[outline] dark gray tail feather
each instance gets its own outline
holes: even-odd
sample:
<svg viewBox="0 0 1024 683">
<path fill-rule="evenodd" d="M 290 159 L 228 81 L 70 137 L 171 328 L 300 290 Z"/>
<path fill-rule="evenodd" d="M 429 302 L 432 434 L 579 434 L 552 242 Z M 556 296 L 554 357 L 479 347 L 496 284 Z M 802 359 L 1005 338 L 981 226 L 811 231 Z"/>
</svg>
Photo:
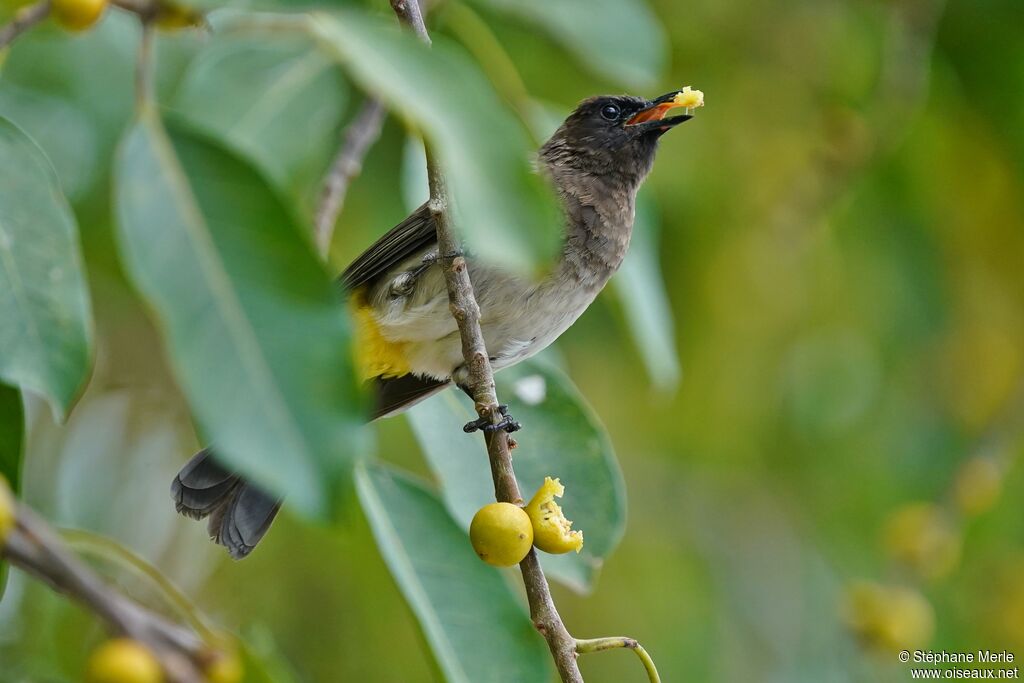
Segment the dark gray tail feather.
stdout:
<svg viewBox="0 0 1024 683">
<path fill-rule="evenodd" d="M 182 469 L 172 482 L 171 493 L 179 513 L 195 519 L 209 518 L 208 528 L 213 541 L 226 547 L 233 559 L 242 559 L 250 553 L 266 533 L 280 508 L 281 502 L 217 463 L 210 448 L 198 452 Z"/>
</svg>

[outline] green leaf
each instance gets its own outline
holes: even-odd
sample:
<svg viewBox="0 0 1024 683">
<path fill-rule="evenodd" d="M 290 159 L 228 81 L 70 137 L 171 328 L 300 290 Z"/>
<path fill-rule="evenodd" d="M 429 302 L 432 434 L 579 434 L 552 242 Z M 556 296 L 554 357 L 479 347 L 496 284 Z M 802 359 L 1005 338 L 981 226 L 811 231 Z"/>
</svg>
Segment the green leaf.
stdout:
<svg viewBox="0 0 1024 683">
<path fill-rule="evenodd" d="M 667 54 L 667 41 L 665 32 L 643 0 L 474 0 L 480 4 L 488 6 L 534 25 L 545 31 L 575 54 L 580 64 L 626 87 L 652 87 L 657 84 L 665 67 Z"/>
<path fill-rule="evenodd" d="M 456 205 L 458 219 L 466 241 L 474 252 L 511 267 L 525 268 L 540 258 L 554 254 L 560 220 L 551 192 L 530 168 L 531 147 L 525 132 L 469 57 L 443 37 L 436 37 L 431 49 L 390 23 L 383 23 L 352 10 L 330 16 L 314 15 L 309 25 L 331 55 L 338 59 L 362 87 L 379 95 L 395 112 L 422 129 L 428 138 L 438 147 Z"/>
<path fill-rule="evenodd" d="M 302 41 L 261 38 L 228 37 L 217 37 L 192 63 L 174 99 L 174 108 L 184 120 L 224 142 L 257 165 L 279 187 L 302 199 L 313 187 L 318 189 L 324 170 L 339 142 L 338 130 L 347 97 L 345 84 L 340 71 L 334 63 Z"/>
<path fill-rule="evenodd" d="M 24 431 L 24 415 L 21 393 L 15 388 L 0 384 L 0 473 L 7 481 L 12 491 L 16 493 L 20 490 Z M 8 575 L 7 563 L 0 557 L 0 598 L 2 598 L 6 586 Z"/>
<path fill-rule="evenodd" d="M 125 267 L 160 319 L 176 373 L 195 416 L 222 458 L 308 514 L 323 514 L 338 498 L 356 457 L 366 448 L 360 399 L 350 353 L 350 330 L 341 301 L 308 242 L 264 180 L 242 161 L 185 129 L 173 128 L 169 135 L 149 110 L 131 128 L 122 143 L 116 169 L 119 234 Z"/>
<path fill-rule="evenodd" d="M 572 383 L 560 370 L 534 359 L 502 371 L 497 376 L 498 399 L 509 404 L 510 413 L 524 425 L 514 454 L 515 469 L 524 498 L 529 499 L 547 476 L 559 477 L 566 490 L 560 503 L 575 529 L 584 530 L 585 543 L 581 554 L 551 555 L 539 553 L 546 572 L 582 593 L 592 588 L 597 571 L 623 535 L 625 520 L 625 486 L 608 437 L 599 421 Z M 466 529 L 477 509 L 493 500 L 493 487 L 488 459 L 480 438 L 463 435 L 461 426 L 476 417 L 470 401 L 461 392 L 447 391 L 417 406 L 408 413 L 414 431 L 431 466 L 443 484 L 443 497 L 454 518 Z"/>
<path fill-rule="evenodd" d="M 45 395 L 58 419 L 65 417 L 86 379 L 90 365 L 92 336 L 89 297 L 79 248 L 76 223 L 67 202 L 61 193 L 57 177 L 41 149 L 23 132 L 7 120 L 0 118 L 0 232 L 0 380 Z"/>
<path fill-rule="evenodd" d="M 620 299 L 627 324 L 647 369 L 651 381 L 658 390 L 668 392 L 675 390 L 681 377 L 681 372 L 676 346 L 673 315 L 664 285 L 659 262 L 659 226 L 656 206 L 642 194 L 636 208 L 636 216 L 630 249 L 619 271 L 612 281 L 616 293 Z"/>
<path fill-rule="evenodd" d="M 455 524 L 435 494 L 409 476 L 382 465 L 369 464 L 357 469 L 357 491 L 382 555 L 421 626 L 445 678 L 450 683 L 486 683 L 551 680 L 550 659 L 543 641 L 534 629 L 528 615 L 500 571 L 483 563 L 475 556 L 466 533 Z"/>
<path fill-rule="evenodd" d="M 15 388 L 0 384 L 0 475 L 5 477 L 13 491 L 20 491 L 24 429 L 24 414 L 21 393 Z"/>
</svg>

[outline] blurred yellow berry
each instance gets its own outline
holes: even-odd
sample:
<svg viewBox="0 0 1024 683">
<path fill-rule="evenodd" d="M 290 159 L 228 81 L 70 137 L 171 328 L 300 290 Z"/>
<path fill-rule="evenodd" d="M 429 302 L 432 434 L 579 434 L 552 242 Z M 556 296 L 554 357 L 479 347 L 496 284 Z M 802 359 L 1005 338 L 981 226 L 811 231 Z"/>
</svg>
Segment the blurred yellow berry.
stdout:
<svg viewBox="0 0 1024 683">
<path fill-rule="evenodd" d="M 960 559 L 961 543 L 959 532 L 955 529 L 948 515 L 939 506 L 929 503 L 913 503 L 896 510 L 885 525 L 884 538 L 886 548 L 892 557 L 924 578 L 935 579 L 945 576 L 956 567 Z"/>
<path fill-rule="evenodd" d="M 961 466 L 954 481 L 953 495 L 958 508 L 966 515 L 979 515 L 991 509 L 997 502 L 1001 493 L 1003 473 L 997 461 L 991 457 L 979 456 L 970 459 Z"/>
<path fill-rule="evenodd" d="M 479 557 L 489 564 L 502 567 L 516 565 L 525 558 L 533 544 L 534 534 L 530 519 L 523 509 L 510 503 L 501 502 L 485 505 L 475 515 L 470 526 L 470 538 L 474 549 Z"/>
<path fill-rule="evenodd" d="M 571 530 L 572 522 L 565 518 L 561 508 L 554 500 L 555 496 L 560 497 L 564 494 L 564 489 L 559 480 L 546 477 L 543 483 L 526 507 L 526 511 L 533 525 L 534 543 L 539 549 L 549 553 L 560 554 L 575 550 L 578 554 L 583 546 L 583 532 Z"/>
<path fill-rule="evenodd" d="M 117 638 L 105 642 L 92 654 L 88 661 L 85 679 L 87 683 L 160 683 L 164 680 L 161 667 L 154 655 L 144 646 L 133 640 L 126 638 Z"/>
<path fill-rule="evenodd" d="M 79 31 L 89 28 L 99 20 L 107 6 L 107 0 L 51 0 L 51 12 L 56 21 L 64 28 L 75 31 Z"/>
<path fill-rule="evenodd" d="M 1019 650 L 1024 649 L 1024 555 L 1016 555 L 1004 560 L 988 575 L 982 594 L 983 598 L 978 617 L 979 622 L 996 642 L 1005 643 L 1010 649 Z"/>
<path fill-rule="evenodd" d="M 232 650 L 225 652 L 217 652 L 203 669 L 208 683 L 238 683 L 244 679 L 244 668 L 241 660 L 236 651 Z"/>
<path fill-rule="evenodd" d="M 842 606 L 842 618 L 849 629 L 866 648 L 882 653 L 916 649 L 925 646 L 933 635 L 935 623 L 934 613 L 930 604 L 917 590 L 896 586 L 884 586 L 874 582 L 854 581 L 846 588 Z"/>
<path fill-rule="evenodd" d="M 14 497 L 6 479 L 1 473 L 0 476 L 0 546 L 1 548 L 9 532 L 14 528 L 16 521 L 16 506 Z"/>
<path fill-rule="evenodd" d="M 961 322 L 955 326 L 947 347 L 944 360 L 949 372 L 948 397 L 952 410 L 965 426 L 973 430 L 980 429 L 991 422 L 1011 397 L 1024 365 L 1024 349 L 1019 342 L 1024 329 L 1011 318 L 1001 314 L 1001 309 L 993 302 L 977 303 L 977 307 L 984 313 Z M 985 293 L 972 295 L 982 297 Z"/>
</svg>

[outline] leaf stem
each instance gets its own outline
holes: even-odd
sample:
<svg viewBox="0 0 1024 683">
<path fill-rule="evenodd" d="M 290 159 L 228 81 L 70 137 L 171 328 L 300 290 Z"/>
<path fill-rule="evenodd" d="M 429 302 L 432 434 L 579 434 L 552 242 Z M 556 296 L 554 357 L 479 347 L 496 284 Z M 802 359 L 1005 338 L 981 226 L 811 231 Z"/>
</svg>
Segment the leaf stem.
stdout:
<svg viewBox="0 0 1024 683">
<path fill-rule="evenodd" d="M 496 424 L 502 417 L 499 410 L 492 370 L 480 326 L 480 311 L 455 231 L 451 221 L 450 204 L 446 183 L 435 152 L 430 144 L 426 144 L 427 169 L 430 192 L 429 207 L 436 226 L 438 246 L 452 314 L 460 331 L 464 364 L 459 382 L 471 391 L 479 416 Z M 567 631 L 556 608 L 534 549 L 520 564 L 533 624 L 546 640 L 563 683 L 584 683 L 576 659 L 576 641 Z M 508 433 L 500 430 L 484 434 L 497 501 L 521 503 L 522 499 L 513 468 Z M 418 2 L 414 0 L 390 0 L 399 21 L 427 44 L 431 43 Z"/>
<path fill-rule="evenodd" d="M 184 593 L 154 567 L 136 554 L 112 539 L 79 529 L 58 529 L 59 534 L 73 549 L 114 563 L 147 580 L 156 587 L 166 602 L 174 608 L 204 640 L 212 644 L 219 640 L 217 633 L 208 625 L 200 612 Z"/>
<path fill-rule="evenodd" d="M 136 110 L 140 112 L 152 105 L 155 101 L 154 88 L 154 71 L 155 67 L 154 48 L 154 33 L 151 17 L 140 14 L 141 32 L 136 68 L 135 81 L 136 90 L 135 97 Z"/>
<path fill-rule="evenodd" d="M 40 1 L 22 8 L 17 11 L 11 21 L 0 27 L 0 50 L 5 48 L 23 33 L 46 18 L 49 14 L 51 9 L 50 0 L 40 0 Z"/>
<path fill-rule="evenodd" d="M 604 638 L 576 640 L 576 653 L 584 654 L 622 648 L 631 649 L 637 654 L 643 664 L 649 679 L 650 683 L 662 683 L 653 660 L 649 654 L 635 639 L 623 637 L 608 637 Z"/>
</svg>

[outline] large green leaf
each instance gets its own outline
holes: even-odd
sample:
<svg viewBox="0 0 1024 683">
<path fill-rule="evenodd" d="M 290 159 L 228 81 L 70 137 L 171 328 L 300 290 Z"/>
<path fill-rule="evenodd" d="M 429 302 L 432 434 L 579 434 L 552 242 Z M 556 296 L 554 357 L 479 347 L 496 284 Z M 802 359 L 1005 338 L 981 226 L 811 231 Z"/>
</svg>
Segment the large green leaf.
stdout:
<svg viewBox="0 0 1024 683">
<path fill-rule="evenodd" d="M 651 87 L 657 84 L 666 63 L 667 43 L 664 31 L 656 18 L 642 0 L 474 0 L 480 4 L 489 6 L 533 24 L 544 30 L 574 53 L 583 65 L 627 87 Z"/>
<path fill-rule="evenodd" d="M 23 132 L 7 120 L 0 118 L 0 284 L 0 380 L 40 393 L 47 398 L 56 416 L 63 419 L 88 376 L 91 354 L 91 324 L 89 300 L 74 218 L 61 192 L 57 178 L 42 150 Z"/>
<path fill-rule="evenodd" d="M 525 131 L 501 102 L 484 76 L 461 49 L 439 36 L 430 49 L 389 22 L 383 23 L 352 10 L 329 16 L 316 14 L 307 25 L 331 55 L 340 61 L 362 87 L 381 96 L 391 109 L 421 129 L 438 148 L 451 188 L 464 236 L 472 250 L 509 266 L 523 268 L 538 258 L 554 254 L 560 221 L 551 192 L 532 170 L 529 161 L 532 151 Z"/>
<path fill-rule="evenodd" d="M 383 557 L 416 616 L 446 680 L 450 683 L 515 683 L 551 680 L 550 658 L 539 634 L 535 631 L 525 609 L 499 571 L 481 562 L 473 551 L 466 533 L 453 521 L 436 495 L 414 479 L 386 466 L 370 464 L 357 470 L 357 491 Z"/>
<path fill-rule="evenodd" d="M 116 174 L 119 234 L 126 269 L 157 312 L 177 375 L 196 418 L 223 458 L 309 514 L 322 514 L 337 497 L 357 455 L 364 449 L 361 403 L 352 365 L 348 323 L 339 298 L 307 240 L 267 184 L 246 164 L 206 140 L 177 127 L 168 135 L 153 112 L 146 111 L 128 132 L 118 156 Z"/>
<path fill-rule="evenodd" d="M 182 118 L 226 143 L 254 162 L 281 188 L 301 198 L 310 187 L 318 187 L 325 168 L 338 143 L 338 129 L 347 97 L 344 80 L 335 63 L 299 39 L 269 40 L 265 38 L 218 36 L 192 63 L 175 97 L 173 106 Z"/>
<path fill-rule="evenodd" d="M 584 530 L 584 548 L 580 554 L 550 555 L 539 553 L 546 572 L 578 591 L 588 591 L 603 560 L 621 539 L 625 523 L 625 486 L 606 431 L 566 375 L 548 364 L 533 359 L 497 374 L 498 397 L 510 405 L 510 411 L 525 427 L 517 436 L 518 446 L 513 454 L 517 477 L 525 499 L 531 497 L 546 476 L 559 477 L 567 492 L 560 502 L 568 518 L 574 521 L 574 528 Z M 442 481 L 444 500 L 457 521 L 467 528 L 476 510 L 493 499 L 493 485 L 486 452 L 480 438 L 462 434 L 460 426 L 475 418 L 471 402 L 459 392 L 449 390 L 413 408 L 408 414 L 414 431 L 434 471 Z"/>
<path fill-rule="evenodd" d="M 611 282 L 621 302 L 626 322 L 643 359 L 652 383 L 659 390 L 669 392 L 677 387 L 681 374 L 675 340 L 674 321 L 661 273 L 658 244 L 659 226 L 656 206 L 642 195 L 636 210 L 636 218 L 630 248 L 620 270 Z"/>
</svg>

